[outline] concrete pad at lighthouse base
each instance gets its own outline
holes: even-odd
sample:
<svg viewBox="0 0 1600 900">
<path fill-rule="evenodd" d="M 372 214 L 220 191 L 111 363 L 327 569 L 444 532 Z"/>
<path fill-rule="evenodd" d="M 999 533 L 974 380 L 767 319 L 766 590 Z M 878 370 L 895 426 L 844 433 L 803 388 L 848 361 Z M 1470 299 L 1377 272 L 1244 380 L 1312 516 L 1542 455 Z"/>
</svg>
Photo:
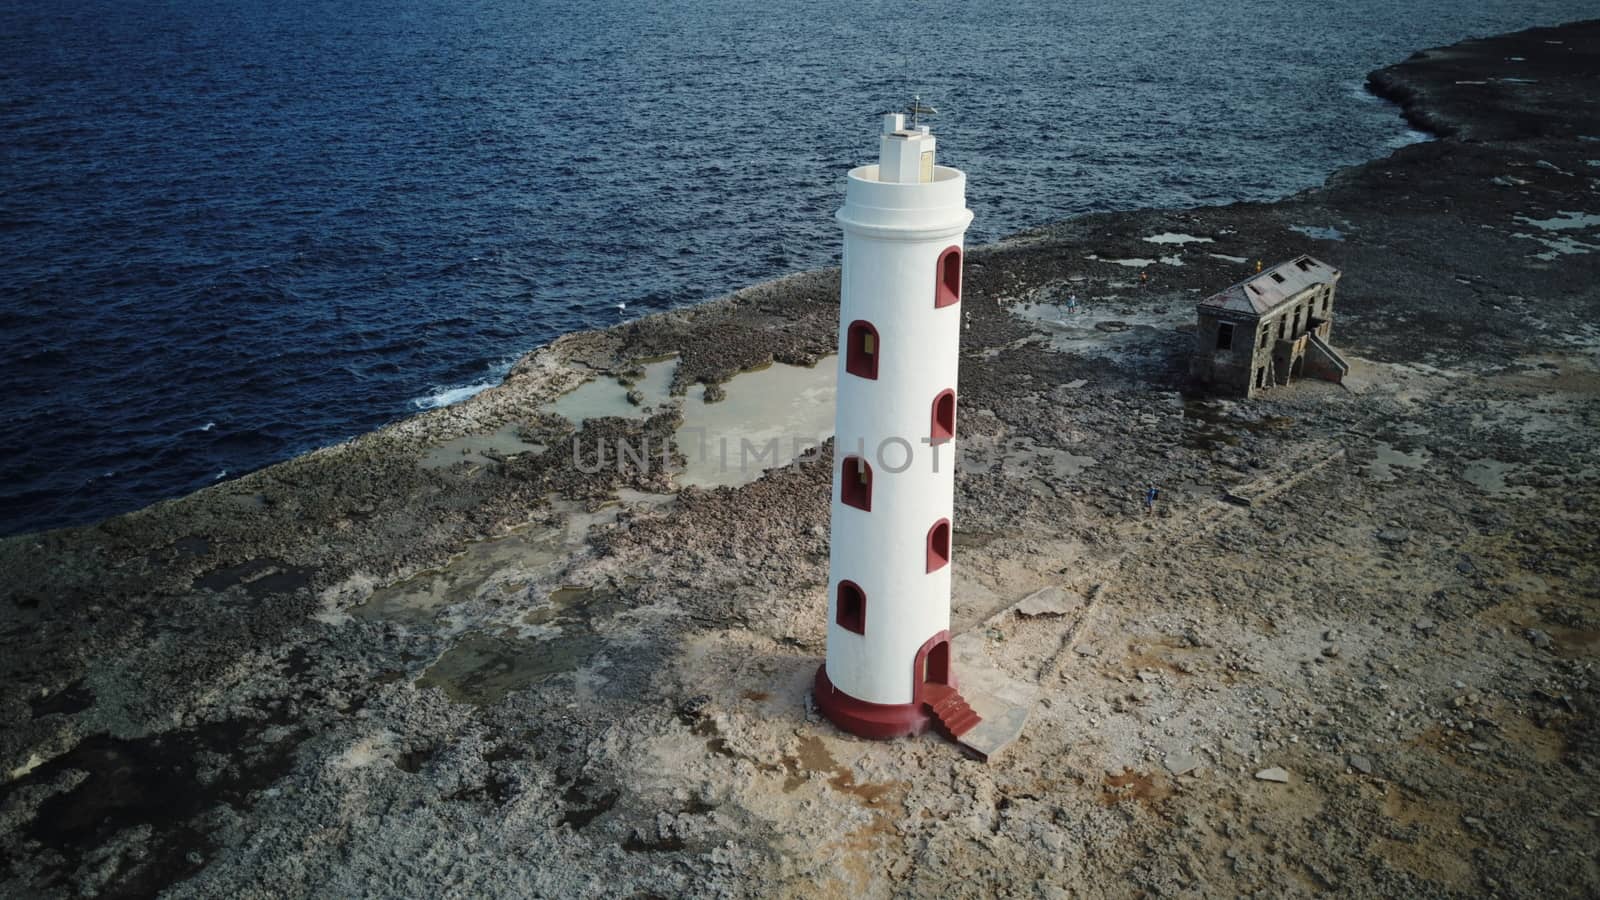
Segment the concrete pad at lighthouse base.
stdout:
<svg viewBox="0 0 1600 900">
<path fill-rule="evenodd" d="M 954 668 L 960 680 L 962 696 L 983 721 L 959 737 L 957 742 L 967 751 L 984 762 L 993 762 L 1020 737 L 1039 696 L 1037 684 L 1016 680 L 1005 673 L 989 654 L 987 641 L 980 630 L 957 635 L 951 642 Z"/>
</svg>

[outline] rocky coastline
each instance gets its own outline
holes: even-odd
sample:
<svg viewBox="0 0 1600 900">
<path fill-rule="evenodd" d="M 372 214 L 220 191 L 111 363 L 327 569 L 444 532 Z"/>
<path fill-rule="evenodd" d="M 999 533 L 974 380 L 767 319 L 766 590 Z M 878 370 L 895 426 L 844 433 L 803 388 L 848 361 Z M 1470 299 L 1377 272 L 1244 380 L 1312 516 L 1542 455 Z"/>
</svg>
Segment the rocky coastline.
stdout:
<svg viewBox="0 0 1600 900">
<path fill-rule="evenodd" d="M 1332 174 L 1324 187 L 1268 203 L 1087 215 L 970 251 L 964 300 L 954 630 L 975 635 L 1011 677 L 1037 685 L 1043 698 L 1018 746 L 988 767 L 934 738 L 877 744 L 844 736 L 810 710 L 806 693 L 823 646 L 828 476 L 825 453 L 721 486 L 685 486 L 650 455 L 590 466 L 575 448 L 649 446 L 685 465 L 685 417 L 761 391 L 744 378 L 831 365 L 837 326 L 837 271 L 791 275 L 700 306 L 562 338 L 525 356 L 496 389 L 191 495 L 93 525 L 0 540 L 0 895 L 19 896 L 629 895 L 1112 895 L 1593 896 L 1599 893 L 1600 537 L 1600 20 L 1464 42 L 1373 72 L 1368 84 L 1437 138 Z M 1354 363 L 1345 387 L 1300 382 L 1247 405 L 1203 396 L 1185 382 L 1195 302 L 1254 268 L 1305 252 L 1343 269 L 1333 341 Z M 564 415 L 559 400 L 590 384 L 633 395 L 616 414 Z M 1143 515 L 1138 495 L 1152 481 L 1165 489 L 1157 516 Z M 660 397 L 643 387 L 661 361 L 672 362 Z"/>
</svg>

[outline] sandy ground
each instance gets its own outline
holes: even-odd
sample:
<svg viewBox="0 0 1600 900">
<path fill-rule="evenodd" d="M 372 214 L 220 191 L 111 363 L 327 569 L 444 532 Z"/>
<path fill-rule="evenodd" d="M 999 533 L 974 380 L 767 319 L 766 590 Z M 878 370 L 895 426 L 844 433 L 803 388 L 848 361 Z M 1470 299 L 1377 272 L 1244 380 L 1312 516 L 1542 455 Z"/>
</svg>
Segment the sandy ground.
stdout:
<svg viewBox="0 0 1600 900">
<path fill-rule="evenodd" d="M 1600 24 L 1460 44 L 1375 74 L 1374 85 L 1447 139 L 1408 147 L 1278 203 L 1084 217 L 969 254 L 962 364 L 954 628 L 1041 697 L 1021 741 L 987 767 L 935 737 L 873 744 L 840 733 L 810 709 L 808 686 L 824 649 L 828 449 L 759 476 L 706 468 L 695 428 L 737 438 L 813 433 L 830 400 L 838 273 L 794 276 L 697 308 L 564 339 L 528 355 L 499 389 L 332 448 L 95 526 L 0 542 L 0 895 L 218 896 L 1111 895 L 1593 896 L 1600 893 L 1595 660 L 1600 651 L 1600 325 Z M 1194 302 L 1253 268 L 1304 251 L 1344 269 L 1332 339 L 1355 363 L 1346 386 L 1301 382 L 1248 405 L 1194 394 L 1184 382 Z M 1024 616 L 1017 603 L 1046 590 L 1050 612 Z M 1138 505 L 1148 482 L 1164 488 L 1155 516 Z M 1144 289 L 1128 259 L 1154 260 Z"/>
</svg>

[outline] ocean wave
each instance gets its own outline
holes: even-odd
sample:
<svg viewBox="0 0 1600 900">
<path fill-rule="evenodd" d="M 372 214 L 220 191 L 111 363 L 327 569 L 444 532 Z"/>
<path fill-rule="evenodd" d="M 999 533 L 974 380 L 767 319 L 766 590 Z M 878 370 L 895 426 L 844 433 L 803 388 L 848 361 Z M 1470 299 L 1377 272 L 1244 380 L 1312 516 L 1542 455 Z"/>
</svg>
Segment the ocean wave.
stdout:
<svg viewBox="0 0 1600 900">
<path fill-rule="evenodd" d="M 1430 133 L 1411 128 L 1407 128 L 1404 133 L 1390 138 L 1385 142 L 1385 146 L 1390 149 L 1397 149 L 1414 144 L 1436 140 L 1435 136 Z"/>
<path fill-rule="evenodd" d="M 1391 104 L 1389 100 L 1380 97 L 1371 91 L 1365 78 L 1354 80 L 1345 83 L 1347 96 L 1360 102 L 1381 105 Z"/>
<path fill-rule="evenodd" d="M 516 359 L 512 358 L 490 365 L 486 376 L 469 384 L 447 387 L 435 386 L 430 394 L 414 398 L 410 402 L 411 406 L 418 410 L 428 410 L 440 408 L 460 403 L 488 389 L 499 385 L 509 372 Z"/>
</svg>

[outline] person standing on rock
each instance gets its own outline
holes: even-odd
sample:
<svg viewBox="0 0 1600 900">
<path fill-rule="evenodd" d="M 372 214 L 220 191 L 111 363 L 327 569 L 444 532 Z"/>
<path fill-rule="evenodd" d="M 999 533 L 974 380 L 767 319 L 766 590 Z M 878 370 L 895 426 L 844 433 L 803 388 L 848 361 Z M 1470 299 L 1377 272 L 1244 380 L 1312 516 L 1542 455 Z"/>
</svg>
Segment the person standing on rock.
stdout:
<svg viewBox="0 0 1600 900">
<path fill-rule="evenodd" d="M 1140 274 L 1140 279 L 1139 281 L 1141 289 L 1147 287 L 1149 282 L 1148 270 L 1142 270 Z"/>
<path fill-rule="evenodd" d="M 1144 495 L 1144 505 L 1146 509 L 1147 515 L 1153 515 L 1156 502 L 1159 497 L 1159 489 L 1152 484 L 1149 484 Z"/>
<path fill-rule="evenodd" d="M 1069 314 L 1075 314 L 1078 310 L 1079 302 L 1075 292 L 1071 292 L 1068 297 L 1067 306 Z"/>
</svg>

